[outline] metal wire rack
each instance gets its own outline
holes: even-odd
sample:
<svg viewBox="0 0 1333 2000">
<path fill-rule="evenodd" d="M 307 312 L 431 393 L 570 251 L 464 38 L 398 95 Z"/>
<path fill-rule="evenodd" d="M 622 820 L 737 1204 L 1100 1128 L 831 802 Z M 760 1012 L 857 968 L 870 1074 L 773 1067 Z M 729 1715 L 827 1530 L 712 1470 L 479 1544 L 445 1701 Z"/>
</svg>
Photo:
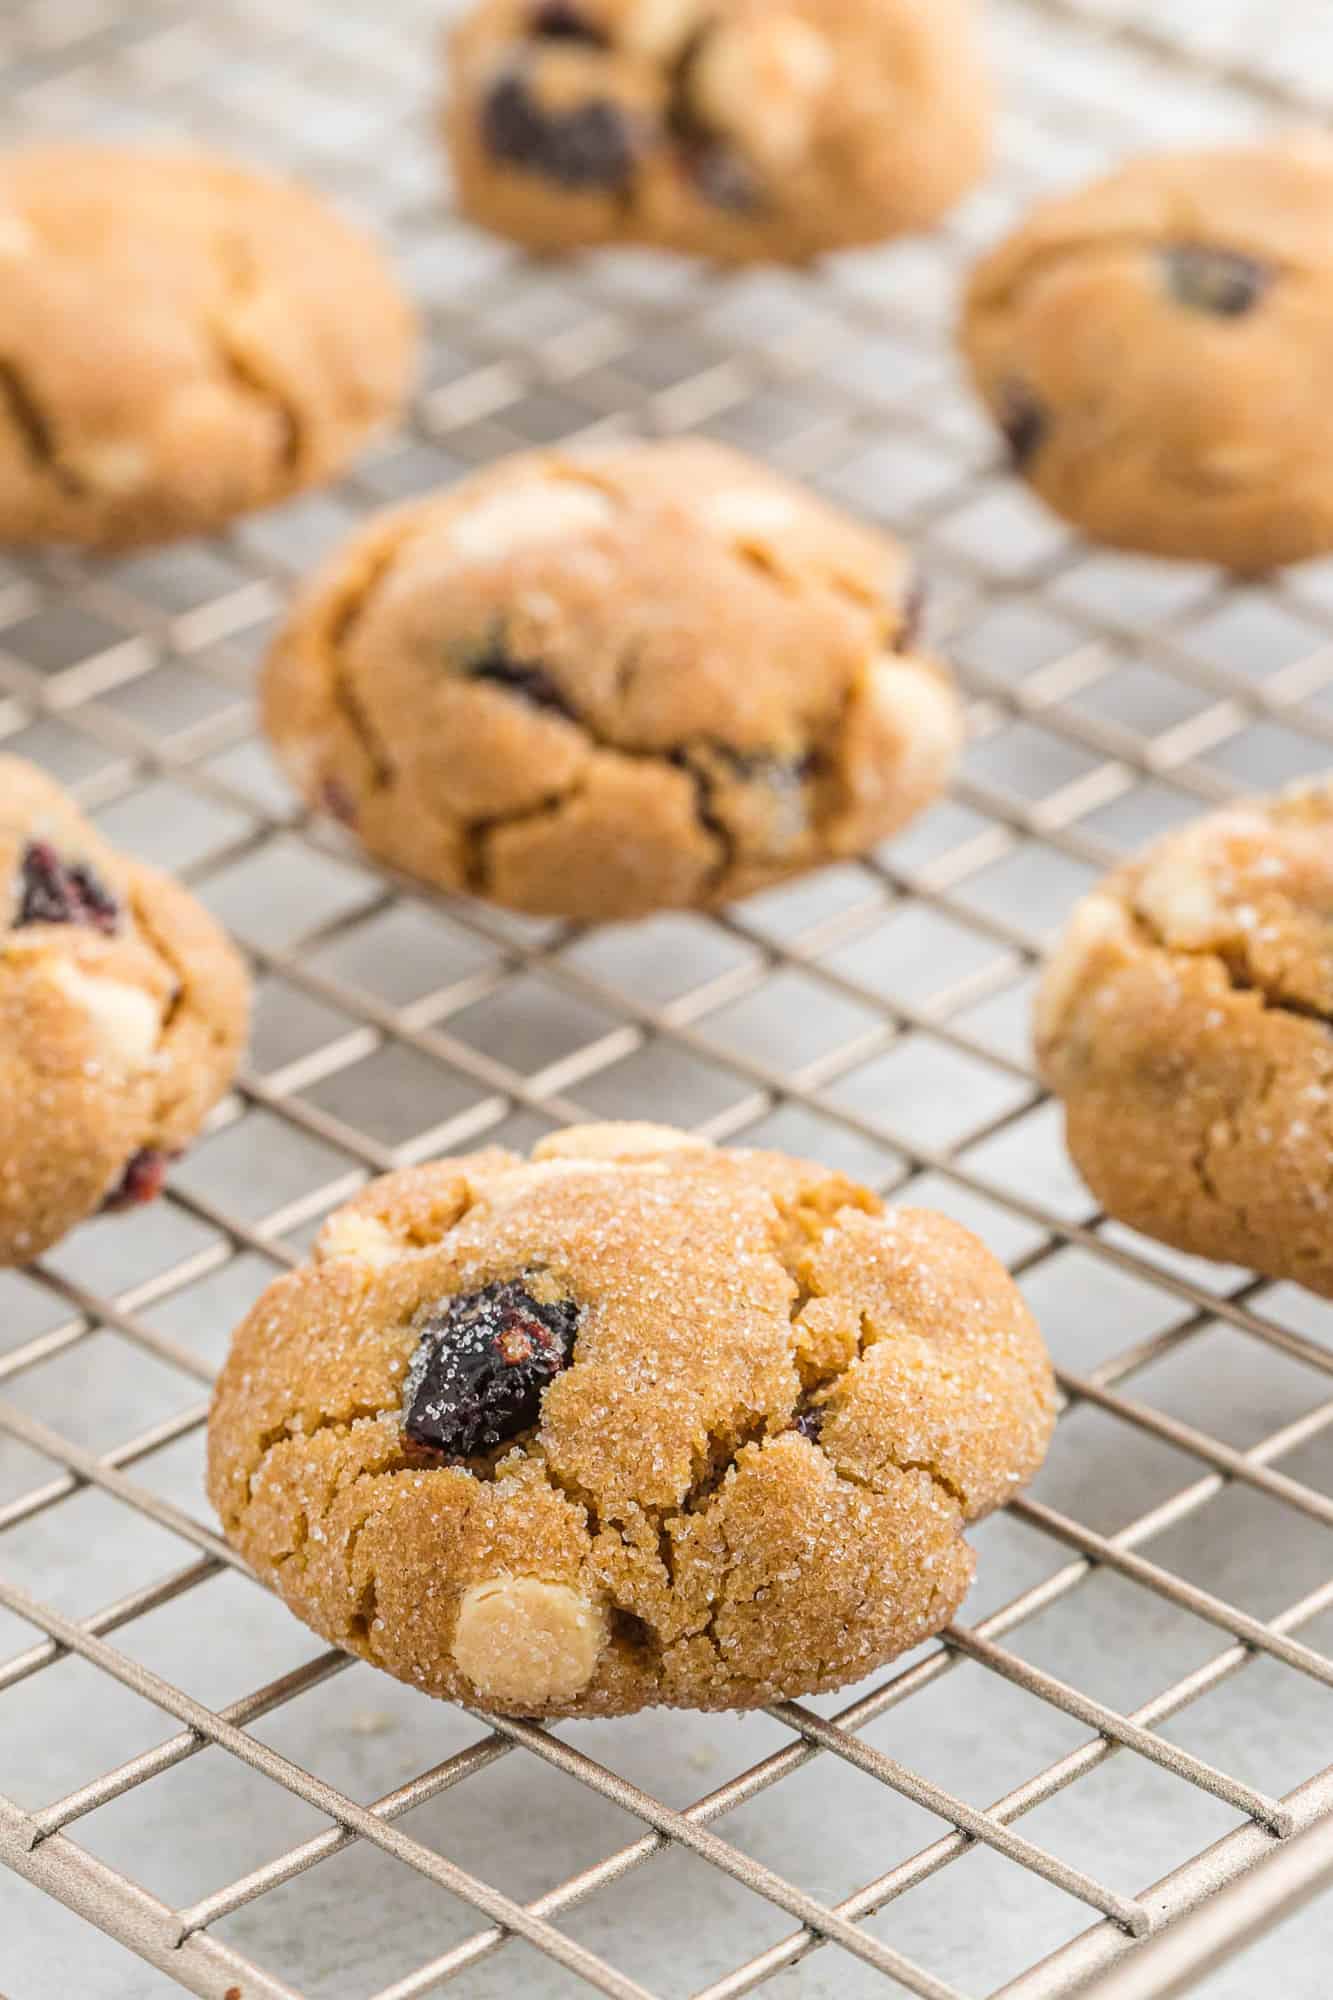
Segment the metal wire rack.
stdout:
<svg viewBox="0 0 1333 2000">
<path fill-rule="evenodd" d="M 178 869 L 251 949 L 261 987 L 253 1064 L 155 1211 L 86 1229 L 30 1271 L 0 1275 L 0 1860 L 0 1980 L 12 2000 L 148 2000 L 183 1988 L 214 2000 L 410 2000 L 449 1985 L 470 1995 L 864 1994 L 1146 1997 L 1219 1961 L 1333 1861 L 1332 1314 L 1302 1293 L 1167 1254 L 1100 1219 L 1071 1175 L 1025 1054 L 1033 963 L 1072 896 L 1131 845 L 1231 792 L 1327 766 L 1333 741 L 1333 563 L 1262 586 L 1102 555 L 1070 540 L 1005 479 L 955 377 L 946 334 L 959 267 L 1039 189 L 1077 180 L 1134 146 L 1226 136 L 1333 109 L 1333 22 L 1315 0 L 995 0 L 992 31 L 1007 92 L 999 172 L 938 237 L 802 274 L 721 275 L 631 255 L 554 268 L 526 261 L 442 214 L 429 119 L 438 0 L 10 0 L 0 10 L 0 125 L 5 140 L 64 132 L 190 136 L 298 169 L 390 235 L 429 318 L 429 354 L 413 422 L 342 486 L 203 545 L 108 564 L 0 559 L 0 741 L 68 781 L 116 839 Z M 317 1644 L 250 1580 L 207 1522 L 199 1486 L 206 1388 L 231 1326 L 272 1270 L 297 1259 L 321 1215 L 369 1174 L 491 1137 L 521 1142 L 572 1117 L 657 1114 L 730 1138 L 806 1150 L 974 1223 L 1021 1274 L 1055 1350 L 1068 1407 L 1037 1491 L 983 1527 L 970 1619 L 858 1690 L 745 1718 L 667 1715 L 552 1731 L 433 1705 Z M 725 913 L 584 934 L 439 899 L 371 871 L 331 826 L 301 819 L 253 740 L 252 674 L 289 581 L 369 507 L 443 481 L 508 448 L 621 430 L 707 431 L 761 452 L 913 538 L 934 582 L 934 618 L 971 695 L 972 751 L 952 798 L 890 849 Z M 1312 1911 L 1271 1945 L 1262 1990 L 1325 1992 L 1330 1924 Z M 1207 1988 L 1222 2000 L 1258 1990 L 1234 1964 Z"/>
</svg>

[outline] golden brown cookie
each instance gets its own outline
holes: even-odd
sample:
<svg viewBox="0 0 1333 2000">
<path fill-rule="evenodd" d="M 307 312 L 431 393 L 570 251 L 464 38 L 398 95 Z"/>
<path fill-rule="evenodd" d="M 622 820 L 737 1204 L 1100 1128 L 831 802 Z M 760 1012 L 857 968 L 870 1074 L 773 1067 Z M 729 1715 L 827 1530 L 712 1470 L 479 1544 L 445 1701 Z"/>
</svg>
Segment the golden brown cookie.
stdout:
<svg viewBox="0 0 1333 2000">
<path fill-rule="evenodd" d="M 634 240 L 731 261 L 801 261 L 823 252 L 887 238 L 932 223 L 979 177 L 988 148 L 991 101 L 970 0 L 645 0 L 480 0 L 452 34 L 447 128 L 460 204 L 476 221 L 541 251 Z"/>
<path fill-rule="evenodd" d="M 893 1211 L 839 1174 L 776 1154 L 722 1151 L 664 1127 L 579 1127 L 540 1143 L 530 1162 L 497 1150 L 402 1171 L 375 1182 L 325 1224 L 312 1263 L 272 1284 L 236 1334 L 210 1416 L 208 1489 L 231 1541 L 315 1630 L 429 1693 L 518 1714 L 601 1715 L 649 1706 L 742 1707 L 848 1683 L 938 1630 L 962 1601 L 974 1569 L 963 1527 L 1005 1501 L 1040 1465 L 1053 1419 L 1052 1377 L 1040 1337 L 1005 1269 L 962 1227 L 929 1211 Z"/>
<path fill-rule="evenodd" d="M 1333 1293 L 1333 785 L 1221 810 L 1164 839 L 1081 901 L 1047 969 L 1037 1008 L 1037 1051 L 1048 1084 L 1064 1100 L 1068 1148 L 1106 1211 L 1149 1235 L 1196 1254 L 1237 1264 Z"/>
<path fill-rule="evenodd" d="M 932 799 L 949 771 L 961 733 L 959 708 L 945 673 L 915 650 L 916 603 L 904 550 L 733 451 L 695 442 L 631 447 L 588 461 L 525 453 L 369 524 L 316 578 L 277 642 L 266 673 L 265 720 L 278 754 L 304 797 L 353 825 L 371 852 L 443 888 L 464 889 L 523 910 L 596 920 L 637 916 L 661 907 L 716 904 L 876 843 Z"/>
<path fill-rule="evenodd" d="M 213 530 L 244 510 L 268 505 L 335 474 L 372 427 L 394 416 L 405 392 L 411 345 L 411 315 L 376 249 L 310 193 L 211 156 L 60 144 L 0 156 L 0 542 L 127 546 Z"/>
<path fill-rule="evenodd" d="M 1317 135 L 1229 149 L 1140 158 L 1081 192 L 1044 203 L 977 269 L 971 282 L 961 338 L 980 391 L 1008 439 L 1015 464 L 1050 505 L 1096 540 L 1160 555 L 1206 560 L 1244 571 L 1293 562 L 1333 549 L 1333 373 L 1333 138 Z"/>
<path fill-rule="evenodd" d="M 249 989 L 245 967 L 209 915 L 171 878 L 116 853 L 92 830 L 60 788 L 27 763 L 0 755 L 0 1265 L 28 1262 L 93 1213 L 149 1201 L 159 1190 L 170 1159 L 187 1145 L 232 1078 L 246 1034 Z"/>
</svg>

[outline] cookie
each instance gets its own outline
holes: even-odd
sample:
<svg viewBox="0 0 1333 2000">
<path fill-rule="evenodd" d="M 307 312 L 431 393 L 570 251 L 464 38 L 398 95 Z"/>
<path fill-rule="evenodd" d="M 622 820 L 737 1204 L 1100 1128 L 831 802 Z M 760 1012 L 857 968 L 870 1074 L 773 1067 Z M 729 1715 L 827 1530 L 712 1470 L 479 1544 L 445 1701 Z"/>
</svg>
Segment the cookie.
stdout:
<svg viewBox="0 0 1333 2000">
<path fill-rule="evenodd" d="M 1068 1144 L 1074 1161 L 1109 1214 L 1184 1251 L 1245 1266 L 1333 1297 L 1333 1211 L 1329 1165 L 1333 1152 L 1333 784 L 1219 811 L 1164 839 L 1081 901 L 1046 971 L 1037 1008 L 1038 1055 L 1045 1079 L 1064 1103 Z"/>
<path fill-rule="evenodd" d="M 1094 539 L 1125 548 L 1255 571 L 1333 550 L 1333 402 L 1328 393 L 1327 355 L 1333 336 L 1333 139 L 1318 137 L 1138 159 L 1081 192 L 1044 203 L 975 271 L 969 290 L 961 338 L 979 390 L 1008 441 L 1013 462 L 1048 504 Z"/>
<path fill-rule="evenodd" d="M 333 558 L 296 608 L 267 665 L 264 718 L 279 755 L 305 799 L 340 816 L 378 857 L 443 888 L 466 890 L 522 910 L 591 920 L 634 917 L 662 907 L 717 904 L 880 841 L 934 796 L 951 766 L 960 736 L 960 709 L 944 672 L 916 651 L 917 601 L 903 550 L 729 449 L 693 442 L 630 447 L 591 461 L 525 453 L 374 521 Z"/>
<path fill-rule="evenodd" d="M 208 914 L 171 878 L 111 850 L 58 787 L 26 762 L 0 755 L 0 1265 L 28 1262 L 93 1213 L 138 1205 L 158 1193 L 170 1160 L 187 1145 L 232 1078 L 245 1040 L 249 982 L 240 960 Z"/>
<path fill-rule="evenodd" d="M 59 144 L 0 156 L 0 543 L 62 542 L 111 549 L 210 531 L 246 510 L 268 505 L 335 474 L 371 428 L 394 416 L 405 392 L 411 345 L 410 314 L 377 250 L 308 192 L 207 155 Z"/>
<path fill-rule="evenodd" d="M 988 151 L 990 100 L 971 0 L 722 0 L 481 0 L 453 31 L 446 126 L 460 205 L 476 221 L 541 252 L 636 241 L 729 261 L 803 261 L 823 252 L 876 241 L 933 223 L 980 176 Z"/>
<path fill-rule="evenodd" d="M 1008 1274 L 962 1226 L 928 1211 L 893 1210 L 841 1175 L 773 1153 L 723 1151 L 664 1127 L 599 1125 L 553 1135 L 526 1161 L 497 1150 L 400 1171 L 373 1183 L 326 1222 L 311 1263 L 272 1284 L 237 1333 L 210 1414 L 208 1487 L 229 1539 L 298 1616 L 328 1638 L 431 1694 L 521 1715 L 607 1716 L 648 1706 L 743 1707 L 849 1683 L 940 1629 L 967 1592 L 975 1563 L 962 1529 L 1007 1499 L 1040 1465 L 1053 1421 L 1052 1377 L 1040 1337 Z"/>
</svg>

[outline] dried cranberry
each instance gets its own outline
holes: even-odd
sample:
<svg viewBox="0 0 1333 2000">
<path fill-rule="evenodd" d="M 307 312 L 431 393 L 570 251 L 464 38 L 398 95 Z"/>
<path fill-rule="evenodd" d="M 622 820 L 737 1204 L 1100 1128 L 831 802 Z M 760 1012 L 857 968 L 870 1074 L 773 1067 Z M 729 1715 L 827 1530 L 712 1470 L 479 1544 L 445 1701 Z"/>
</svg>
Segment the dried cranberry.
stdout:
<svg viewBox="0 0 1333 2000">
<path fill-rule="evenodd" d="M 44 923 L 86 926 L 110 935 L 116 931 L 120 917 L 120 904 L 87 862 L 67 862 L 48 840 L 33 840 L 25 848 L 21 859 L 18 904 L 15 927 Z"/>
<path fill-rule="evenodd" d="M 576 719 L 572 707 L 547 669 L 540 662 L 517 659 L 509 654 L 500 640 L 468 665 L 467 678 L 493 684 L 535 706 L 561 715 L 570 720 Z"/>
<path fill-rule="evenodd" d="M 442 1300 L 418 1322 L 419 1342 L 404 1385 L 403 1424 L 413 1442 L 455 1457 L 467 1457 L 497 1446 L 537 1422 L 543 1390 L 570 1362 L 580 1309 L 571 1301 L 537 1302 L 518 1280 L 494 1282 L 477 1292 Z"/>
<path fill-rule="evenodd" d="M 330 815 L 349 827 L 356 825 L 358 814 L 356 801 L 350 790 L 340 779 L 331 776 L 324 779 L 320 788 L 321 802 Z"/>
<path fill-rule="evenodd" d="M 156 1199 L 161 1193 L 173 1155 L 159 1148 L 142 1148 L 130 1156 L 118 1185 L 103 1199 L 102 1212 L 112 1213 L 147 1204 Z"/>
<path fill-rule="evenodd" d="M 902 595 L 901 621 L 893 642 L 895 652 L 902 654 L 912 651 L 921 634 L 926 606 L 926 585 L 919 572 L 913 572 Z"/>
<path fill-rule="evenodd" d="M 590 21 L 568 0 L 544 0 L 531 17 L 530 32 L 539 38 L 571 41 L 601 48 L 607 47 L 607 38 L 603 30 Z"/>
<path fill-rule="evenodd" d="M 760 206 L 760 189 L 752 170 L 745 160 L 723 142 L 710 139 L 682 146 L 681 158 L 686 174 L 700 194 L 715 207 L 732 213 L 745 214 Z"/>
<path fill-rule="evenodd" d="M 1043 444 L 1048 430 L 1048 419 L 1045 409 L 1026 385 L 1016 380 L 1011 380 L 1004 385 L 999 397 L 998 420 L 1015 467 L 1020 470 L 1026 466 Z"/>
<path fill-rule="evenodd" d="M 538 173 L 568 189 L 625 190 L 631 179 L 636 161 L 632 132 L 620 109 L 607 99 L 594 97 L 564 112 L 548 110 L 537 101 L 523 77 L 512 73 L 496 82 L 483 104 L 481 120 L 483 142 L 495 159 Z"/>
<path fill-rule="evenodd" d="M 1171 246 L 1161 254 L 1168 288 L 1177 302 L 1193 310 L 1224 318 L 1236 318 L 1245 315 L 1260 301 L 1274 279 L 1272 268 L 1242 253 L 1205 245 L 1185 243 Z"/>
</svg>

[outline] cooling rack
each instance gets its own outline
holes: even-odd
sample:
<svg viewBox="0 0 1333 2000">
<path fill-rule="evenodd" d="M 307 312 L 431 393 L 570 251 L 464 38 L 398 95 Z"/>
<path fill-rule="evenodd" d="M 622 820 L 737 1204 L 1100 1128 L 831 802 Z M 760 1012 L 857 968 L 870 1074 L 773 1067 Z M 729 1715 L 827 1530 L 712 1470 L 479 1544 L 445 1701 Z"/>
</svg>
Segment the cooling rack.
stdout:
<svg viewBox="0 0 1333 2000">
<path fill-rule="evenodd" d="M 630 254 L 559 267 L 528 262 L 442 213 L 429 124 L 437 0 L 12 0 L 0 9 L 0 126 L 5 140 L 67 132 L 196 137 L 302 172 L 389 235 L 429 319 L 429 352 L 412 423 L 341 486 L 207 543 L 112 563 L 0 560 L 0 741 L 69 782 L 114 839 L 180 871 L 252 952 L 261 994 L 251 1067 L 153 1211 L 86 1228 L 29 1272 L 0 1274 L 0 1899 L 0 1984 L 10 2000 L 154 2000 L 182 1989 L 217 2000 L 414 2000 L 415 1995 L 822 1996 L 1160 1996 L 1206 1971 L 1214 2000 L 1327 1992 L 1328 1904 L 1269 1937 L 1261 1970 L 1234 1952 L 1321 1882 L 1333 1861 L 1332 1314 L 1296 1289 L 1170 1255 L 1104 1221 L 1070 1173 L 1026 1055 L 1033 964 L 1073 896 L 1129 847 L 1219 799 L 1327 766 L 1333 737 L 1333 564 L 1308 566 L 1267 587 L 1102 555 L 1069 539 L 1004 476 L 955 376 L 946 337 L 960 267 L 1040 189 L 1074 182 L 1135 146 L 1240 135 L 1331 108 L 1333 21 L 1313 0 L 1011 0 L 990 10 L 1006 98 L 998 173 L 936 239 L 836 261 L 819 274 L 724 276 Z M 1067 1406 L 1036 1490 L 978 1530 L 980 1580 L 957 1626 L 857 1689 L 743 1718 L 668 1715 L 550 1730 L 433 1705 L 317 1643 L 248 1578 L 212 1529 L 200 1490 L 206 1388 L 239 1313 L 367 1174 L 488 1139 L 522 1143 L 571 1117 L 665 1115 L 723 1138 L 804 1150 L 972 1223 L 1010 1260 L 1046 1326 Z M 889 849 L 727 912 L 583 934 L 436 898 L 369 869 L 333 827 L 301 817 L 253 739 L 252 676 L 291 580 L 371 506 L 445 482 L 508 448 L 631 431 L 711 433 L 761 453 L 914 540 L 970 700 L 971 752 L 951 798 Z"/>
</svg>

